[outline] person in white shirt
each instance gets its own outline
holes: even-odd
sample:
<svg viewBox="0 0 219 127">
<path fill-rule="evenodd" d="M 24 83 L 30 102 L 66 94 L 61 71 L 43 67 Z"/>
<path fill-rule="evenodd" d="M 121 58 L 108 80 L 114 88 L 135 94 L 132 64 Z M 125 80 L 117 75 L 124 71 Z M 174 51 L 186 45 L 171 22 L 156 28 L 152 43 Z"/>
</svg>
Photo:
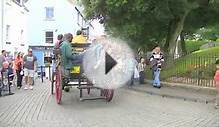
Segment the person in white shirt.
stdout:
<svg viewBox="0 0 219 127">
<path fill-rule="evenodd" d="M 145 72 L 144 71 L 146 66 L 145 61 L 145 60 L 146 59 L 142 58 L 141 57 L 140 62 L 138 65 L 139 77 L 139 82 L 140 84 L 144 84 Z"/>
</svg>

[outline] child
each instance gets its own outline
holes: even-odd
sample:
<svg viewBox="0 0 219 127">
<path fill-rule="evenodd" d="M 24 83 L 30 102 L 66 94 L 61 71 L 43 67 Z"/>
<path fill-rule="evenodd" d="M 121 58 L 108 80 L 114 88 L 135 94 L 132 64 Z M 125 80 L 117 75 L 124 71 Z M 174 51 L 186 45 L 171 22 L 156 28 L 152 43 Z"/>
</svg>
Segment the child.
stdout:
<svg viewBox="0 0 219 127">
<path fill-rule="evenodd" d="M 2 67 L 1 73 L 4 79 L 5 78 L 9 78 L 5 80 L 9 80 L 9 85 L 12 85 L 11 81 L 12 81 L 14 77 L 13 73 L 14 75 L 14 72 L 11 66 L 11 64 L 10 64 L 6 61 L 7 62 L 3 62 L 3 69 Z M 3 74 L 8 73 L 5 75 Z M 3 84 L 6 85 L 8 84 Z"/>
<path fill-rule="evenodd" d="M 138 65 L 139 77 L 139 82 L 140 84 L 144 84 L 144 78 L 145 76 L 144 71 L 146 66 L 145 61 L 145 60 L 146 59 L 142 58 L 141 57 L 140 62 Z"/>
<path fill-rule="evenodd" d="M 215 64 L 216 64 L 216 70 L 217 68 L 214 78 L 217 92 L 216 99 L 216 101 L 215 108 L 218 109 L 219 109 L 219 59 L 218 59 Z"/>
<path fill-rule="evenodd" d="M 1 92 L 3 89 L 8 89 L 4 86 L 8 86 L 9 95 L 14 94 L 12 93 L 11 92 L 10 87 L 11 87 L 14 75 L 13 77 L 13 70 L 10 66 L 10 65 L 6 60 L 4 63 L 3 61 L 3 66 L 1 70 L 1 74 L 2 78 L 1 76 L 2 80 L 1 78 L 2 82 L 1 81 L 2 84 L 0 90 L 0 97 L 1 95 L 2 97 Z"/>
</svg>

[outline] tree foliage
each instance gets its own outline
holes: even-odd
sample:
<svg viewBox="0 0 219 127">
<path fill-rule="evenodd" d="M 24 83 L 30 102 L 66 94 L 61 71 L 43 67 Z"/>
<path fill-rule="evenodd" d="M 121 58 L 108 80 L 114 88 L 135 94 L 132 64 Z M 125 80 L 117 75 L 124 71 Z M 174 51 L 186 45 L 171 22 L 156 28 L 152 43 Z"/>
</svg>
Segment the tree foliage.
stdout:
<svg viewBox="0 0 219 127">
<path fill-rule="evenodd" d="M 170 50 L 175 48 L 175 42 L 183 30 L 187 36 L 195 32 L 199 29 L 203 27 L 210 26 L 214 26 L 219 20 L 218 0 L 81 0 L 81 1 L 85 8 L 85 13 L 88 19 L 99 18 L 105 24 L 106 30 L 114 36 L 118 36 L 129 40 L 133 42 L 135 46 L 142 45 L 150 49 L 159 42 L 162 45 L 166 46 L 165 49 L 173 54 L 174 50 L 170 51 Z"/>
<path fill-rule="evenodd" d="M 193 36 L 198 34 L 202 36 L 200 37 L 205 40 L 215 40 L 216 37 L 219 37 L 219 4 L 217 3 L 212 3 L 208 6 L 200 7 L 190 12 L 187 17 L 185 22 L 184 31 L 186 35 L 186 38 L 196 38 Z"/>
</svg>

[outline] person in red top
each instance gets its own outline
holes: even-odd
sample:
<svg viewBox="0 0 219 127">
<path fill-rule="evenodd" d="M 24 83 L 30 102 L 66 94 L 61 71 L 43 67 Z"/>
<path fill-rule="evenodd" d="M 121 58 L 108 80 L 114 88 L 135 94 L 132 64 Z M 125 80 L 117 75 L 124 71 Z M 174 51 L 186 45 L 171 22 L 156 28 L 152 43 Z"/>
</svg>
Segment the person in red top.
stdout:
<svg viewBox="0 0 219 127">
<path fill-rule="evenodd" d="M 16 72 L 17 76 L 17 87 L 19 90 L 22 86 L 22 82 L 23 74 L 22 75 L 23 71 L 23 54 L 20 52 L 19 52 L 16 57 L 14 64 L 15 64 L 14 68 Z"/>
<path fill-rule="evenodd" d="M 219 109 L 219 59 L 218 59 L 215 64 L 216 64 L 216 70 L 217 68 L 214 78 L 217 92 L 216 99 L 216 101 L 215 108 L 218 109 Z"/>
</svg>

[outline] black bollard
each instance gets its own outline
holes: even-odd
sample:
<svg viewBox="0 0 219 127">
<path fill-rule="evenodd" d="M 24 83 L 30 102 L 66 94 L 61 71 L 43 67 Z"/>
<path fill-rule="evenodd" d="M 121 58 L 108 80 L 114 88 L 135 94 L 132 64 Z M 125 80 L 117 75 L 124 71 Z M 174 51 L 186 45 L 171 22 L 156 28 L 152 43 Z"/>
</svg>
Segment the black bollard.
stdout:
<svg viewBox="0 0 219 127">
<path fill-rule="evenodd" d="M 41 80 L 43 84 L 43 66 L 41 66 Z"/>
<path fill-rule="evenodd" d="M 48 68 L 49 66 L 49 81 L 51 81 L 51 66 L 49 64 Z"/>
</svg>

